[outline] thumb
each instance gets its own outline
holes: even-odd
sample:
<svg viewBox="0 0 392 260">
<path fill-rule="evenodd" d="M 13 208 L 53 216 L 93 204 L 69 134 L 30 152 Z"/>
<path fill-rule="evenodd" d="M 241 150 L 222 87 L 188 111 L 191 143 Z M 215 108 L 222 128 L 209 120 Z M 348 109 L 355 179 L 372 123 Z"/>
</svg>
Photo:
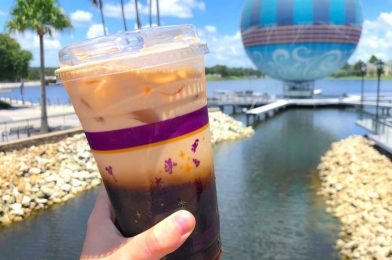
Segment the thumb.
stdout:
<svg viewBox="0 0 392 260">
<path fill-rule="evenodd" d="M 132 259 L 160 259 L 180 247 L 194 230 L 196 222 L 194 217 L 190 212 L 183 210 L 177 211 L 148 230 L 134 237 L 127 242 L 126 246 L 128 255 L 132 256 Z"/>
</svg>

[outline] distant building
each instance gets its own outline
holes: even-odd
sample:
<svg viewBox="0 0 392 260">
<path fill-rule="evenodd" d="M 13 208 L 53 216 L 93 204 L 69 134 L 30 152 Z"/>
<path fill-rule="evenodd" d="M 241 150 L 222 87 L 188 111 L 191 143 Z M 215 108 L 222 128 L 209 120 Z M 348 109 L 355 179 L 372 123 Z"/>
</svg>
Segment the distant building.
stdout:
<svg viewBox="0 0 392 260">
<path fill-rule="evenodd" d="M 375 76 L 377 75 L 376 66 L 375 64 L 369 62 L 365 65 L 367 65 L 367 70 L 366 75 L 369 76 Z"/>
<path fill-rule="evenodd" d="M 384 66 L 384 75 L 392 75 L 392 61 L 389 61 L 385 63 Z"/>
<path fill-rule="evenodd" d="M 370 63 L 368 61 L 367 66 L 367 76 L 377 76 L 377 69 L 376 64 Z M 387 76 L 392 75 L 392 61 L 387 61 L 389 62 L 385 62 L 384 65 L 383 69 L 384 71 L 383 75 Z"/>
</svg>

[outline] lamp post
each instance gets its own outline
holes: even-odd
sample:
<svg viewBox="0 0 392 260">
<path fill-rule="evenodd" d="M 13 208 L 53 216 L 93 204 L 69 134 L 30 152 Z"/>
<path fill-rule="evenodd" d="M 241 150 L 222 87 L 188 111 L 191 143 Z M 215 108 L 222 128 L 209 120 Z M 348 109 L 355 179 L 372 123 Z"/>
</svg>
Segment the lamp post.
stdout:
<svg viewBox="0 0 392 260">
<path fill-rule="evenodd" d="M 377 93 L 376 110 L 376 130 L 376 134 L 378 134 L 378 128 L 379 114 L 379 110 L 380 92 L 380 80 L 383 69 L 383 67 L 384 63 L 380 60 L 378 60 L 376 65 L 377 67 Z"/>
<path fill-rule="evenodd" d="M 361 87 L 361 111 L 363 112 L 364 93 L 364 77 L 366 74 L 367 70 L 367 66 L 365 62 L 362 62 L 361 67 L 361 74 L 362 78 Z"/>
</svg>

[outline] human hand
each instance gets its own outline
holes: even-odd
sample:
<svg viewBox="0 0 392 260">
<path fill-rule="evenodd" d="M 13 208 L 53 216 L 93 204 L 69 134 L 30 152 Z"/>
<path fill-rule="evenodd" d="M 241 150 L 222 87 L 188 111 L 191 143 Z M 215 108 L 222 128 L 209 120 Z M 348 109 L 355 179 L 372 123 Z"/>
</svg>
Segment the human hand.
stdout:
<svg viewBox="0 0 392 260">
<path fill-rule="evenodd" d="M 174 251 L 181 246 L 193 231 L 195 226 L 195 219 L 192 214 L 187 211 L 183 210 L 174 213 L 151 228 L 144 232 L 136 236 L 129 238 L 123 237 L 114 224 L 114 213 L 105 188 L 101 186 L 96 202 L 95 206 L 89 218 L 87 228 L 86 236 L 81 255 L 81 259 L 103 259 L 107 260 L 114 259 L 151 260 L 159 259 Z"/>
</svg>

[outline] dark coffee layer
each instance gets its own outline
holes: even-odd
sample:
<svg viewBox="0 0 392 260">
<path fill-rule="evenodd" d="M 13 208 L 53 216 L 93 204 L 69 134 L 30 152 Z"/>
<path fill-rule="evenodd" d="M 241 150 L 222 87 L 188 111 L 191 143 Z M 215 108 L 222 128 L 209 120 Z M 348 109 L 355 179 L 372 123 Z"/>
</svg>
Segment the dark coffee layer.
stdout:
<svg viewBox="0 0 392 260">
<path fill-rule="evenodd" d="M 213 259 L 220 252 L 219 229 L 219 218 L 216 195 L 215 180 L 212 173 L 212 178 L 203 179 L 199 178 L 194 180 L 193 182 L 159 187 L 153 187 L 149 189 L 129 189 L 112 185 L 108 183 L 105 184 L 110 198 L 112 202 L 120 229 L 124 236 L 129 237 L 136 235 L 146 230 L 176 211 L 183 209 L 190 211 L 196 217 L 196 227 L 192 234 L 183 245 L 176 251 L 169 255 L 164 259 Z"/>
</svg>

